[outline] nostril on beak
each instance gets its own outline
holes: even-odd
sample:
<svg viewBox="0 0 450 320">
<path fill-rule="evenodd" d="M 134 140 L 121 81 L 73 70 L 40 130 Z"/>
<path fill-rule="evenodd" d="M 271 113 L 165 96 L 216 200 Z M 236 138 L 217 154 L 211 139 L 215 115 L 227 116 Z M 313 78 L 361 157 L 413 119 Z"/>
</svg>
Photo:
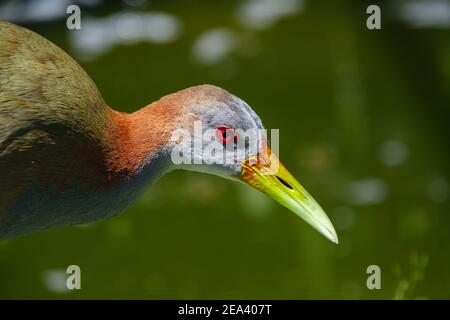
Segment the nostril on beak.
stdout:
<svg viewBox="0 0 450 320">
<path fill-rule="evenodd" d="M 283 179 L 278 176 L 276 176 L 277 178 L 280 182 L 281 183 L 286 187 L 292 190 L 293 190 L 293 187 L 287 182 Z"/>
</svg>

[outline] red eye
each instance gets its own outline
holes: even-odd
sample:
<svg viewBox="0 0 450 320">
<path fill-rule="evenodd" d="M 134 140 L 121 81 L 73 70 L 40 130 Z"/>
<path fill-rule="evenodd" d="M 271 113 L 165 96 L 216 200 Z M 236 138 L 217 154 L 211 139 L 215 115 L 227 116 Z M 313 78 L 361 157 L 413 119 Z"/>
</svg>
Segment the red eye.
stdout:
<svg viewBox="0 0 450 320">
<path fill-rule="evenodd" d="M 216 139 L 220 142 L 225 145 L 231 141 L 233 141 L 232 140 L 236 142 L 236 137 L 233 129 L 227 126 L 223 125 L 220 125 L 216 130 Z"/>
</svg>

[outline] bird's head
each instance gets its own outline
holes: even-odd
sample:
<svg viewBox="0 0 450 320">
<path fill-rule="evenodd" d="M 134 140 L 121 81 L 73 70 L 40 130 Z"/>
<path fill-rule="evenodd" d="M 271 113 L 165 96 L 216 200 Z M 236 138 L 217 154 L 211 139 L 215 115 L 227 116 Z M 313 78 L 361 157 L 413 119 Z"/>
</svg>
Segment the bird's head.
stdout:
<svg viewBox="0 0 450 320">
<path fill-rule="evenodd" d="M 267 134 L 259 117 L 248 104 L 239 98 L 218 87 L 207 85 L 202 85 L 186 89 L 172 95 L 169 99 L 176 99 L 181 108 L 173 131 L 170 138 L 171 152 L 171 159 L 175 168 L 181 168 L 189 170 L 209 173 L 233 180 L 244 182 L 259 190 L 294 212 L 331 241 L 338 243 L 338 238 L 333 226 L 327 216 L 319 205 L 280 162 L 269 146 Z"/>
</svg>

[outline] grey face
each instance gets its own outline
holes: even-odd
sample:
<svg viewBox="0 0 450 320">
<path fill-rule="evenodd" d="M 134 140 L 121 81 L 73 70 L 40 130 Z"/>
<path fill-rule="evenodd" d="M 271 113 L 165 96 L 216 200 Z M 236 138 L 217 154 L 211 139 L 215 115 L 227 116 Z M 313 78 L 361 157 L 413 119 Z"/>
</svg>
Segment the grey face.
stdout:
<svg viewBox="0 0 450 320">
<path fill-rule="evenodd" d="M 241 164 L 245 159 L 256 156 L 261 149 L 262 141 L 264 141 L 264 128 L 260 119 L 252 109 L 242 100 L 217 87 L 208 86 L 206 93 L 202 92 L 201 97 L 190 103 L 183 121 L 183 128 L 190 133 L 191 139 L 178 140 L 178 149 L 182 148 L 184 153 L 191 160 L 180 165 L 184 169 L 205 172 L 222 176 L 227 178 L 234 179 L 241 174 L 242 169 Z"/>
</svg>

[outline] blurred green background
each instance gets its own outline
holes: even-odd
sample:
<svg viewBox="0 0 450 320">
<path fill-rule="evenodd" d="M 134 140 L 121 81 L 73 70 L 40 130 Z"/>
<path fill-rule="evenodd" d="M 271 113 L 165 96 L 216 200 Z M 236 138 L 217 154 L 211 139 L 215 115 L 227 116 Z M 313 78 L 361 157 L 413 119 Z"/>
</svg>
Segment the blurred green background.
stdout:
<svg viewBox="0 0 450 320">
<path fill-rule="evenodd" d="M 129 0 L 125 1 L 81 1 L 82 30 L 68 31 L 65 25 L 67 1 L 0 1 L 0 17 L 28 27 L 60 46 L 76 59 L 95 81 L 108 104 L 118 110 L 132 112 L 164 95 L 192 85 L 206 83 L 218 85 L 246 100 L 261 117 L 266 128 L 280 128 L 280 158 L 323 207 L 336 227 L 341 242 L 336 247 L 289 211 L 248 187 L 205 174 L 177 171 L 164 177 L 121 215 L 109 221 L 40 233 L 0 243 L 0 298 L 47 298 L 70 299 L 110 298 L 167 299 L 318 299 L 373 299 L 450 298 L 449 134 L 450 102 L 450 6 L 446 1 L 376 1 L 382 11 L 382 30 L 368 30 L 366 8 L 371 2 L 360 1 L 264 0 L 216 1 L 158 1 Z M 65 291 L 65 268 L 72 264 L 80 265 L 82 272 L 82 290 Z M 373 263 L 381 268 L 381 290 L 367 290 L 367 267 Z"/>
</svg>

